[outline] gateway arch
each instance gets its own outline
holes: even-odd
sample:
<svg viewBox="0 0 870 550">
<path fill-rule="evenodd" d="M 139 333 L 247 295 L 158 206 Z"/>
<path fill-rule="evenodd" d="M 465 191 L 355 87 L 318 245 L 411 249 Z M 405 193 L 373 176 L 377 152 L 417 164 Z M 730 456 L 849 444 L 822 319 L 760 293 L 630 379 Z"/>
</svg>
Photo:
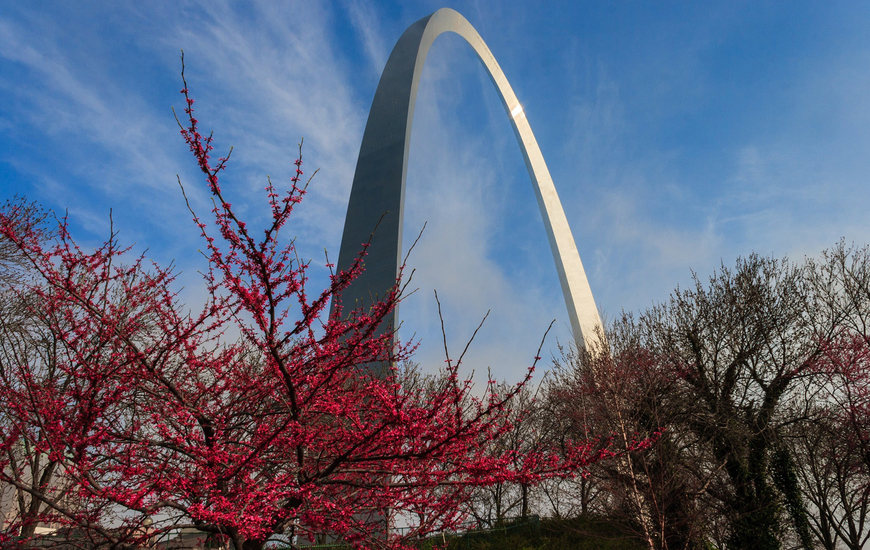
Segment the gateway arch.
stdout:
<svg viewBox="0 0 870 550">
<path fill-rule="evenodd" d="M 421 72 L 430 47 L 439 34 L 450 32 L 458 34 L 473 48 L 485 67 L 500 96 L 515 133 L 533 185 L 553 255 L 575 340 L 579 347 L 587 347 L 596 339 L 596 329 L 601 323 L 584 269 L 556 190 L 537 142 L 515 94 L 494 57 L 478 33 L 464 17 L 452 9 L 443 8 L 411 25 L 400 38 L 391 53 L 379 82 L 365 129 L 354 177 L 337 267 L 340 271 L 349 268 L 358 256 L 363 244 L 371 239 L 362 274 L 341 294 L 341 301 L 348 308 L 365 307 L 386 294 L 395 284 L 402 259 L 402 231 L 407 167 L 413 115 Z M 384 326 L 397 326 L 395 309 L 385 321 Z"/>
</svg>

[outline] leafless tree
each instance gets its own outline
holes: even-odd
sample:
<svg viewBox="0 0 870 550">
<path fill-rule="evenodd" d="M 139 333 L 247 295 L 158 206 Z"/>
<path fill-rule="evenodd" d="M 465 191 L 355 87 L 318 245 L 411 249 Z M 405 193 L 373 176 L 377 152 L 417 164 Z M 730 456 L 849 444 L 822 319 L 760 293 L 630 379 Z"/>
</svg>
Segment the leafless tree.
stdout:
<svg viewBox="0 0 870 550">
<path fill-rule="evenodd" d="M 0 380 L 4 384 L 63 384 L 63 377 L 57 370 L 58 342 L 45 323 L 36 300 L 26 291 L 24 283 L 33 275 L 28 259 L 15 244 L 0 236 Z M 0 402 L 0 466 L 0 530 L 25 538 L 32 536 L 37 530 L 49 530 L 53 528 L 49 519 L 51 509 L 45 500 L 33 496 L 50 494 L 55 500 L 64 498 L 63 473 L 58 460 L 45 450 L 38 426 L 34 431 L 35 439 L 20 437 L 20 433 L 10 429 L 10 416 L 16 413 L 12 404 Z M 5 213 L 14 213 L 14 222 L 35 226 L 34 235 L 48 242 L 53 236 L 45 227 L 45 220 L 49 215 L 36 204 L 22 199 L 13 199 L 1 207 Z M 16 376 L 18 365 L 34 365 L 34 372 L 40 373 L 37 378 L 26 380 Z"/>
<path fill-rule="evenodd" d="M 836 550 L 845 546 L 851 550 L 860 550 L 870 539 L 870 474 L 849 447 L 849 443 L 842 435 L 847 431 L 836 418 L 831 416 L 828 411 L 820 411 L 815 419 L 797 424 L 790 430 L 789 439 L 794 455 L 803 494 L 809 505 L 809 526 L 818 544 L 826 550 Z"/>
<path fill-rule="evenodd" d="M 540 495 L 540 487 L 530 482 L 502 482 L 480 487 L 472 491 L 466 505 L 468 511 L 478 525 L 490 528 L 502 523 L 507 519 L 516 517 L 525 518 L 536 511 Z M 510 404 L 512 429 L 500 437 L 490 442 L 494 455 L 504 455 L 510 453 L 518 460 L 523 456 L 541 451 L 544 444 L 541 431 L 542 419 L 540 403 L 537 398 L 537 389 L 525 385 Z M 495 388 L 496 393 L 504 393 L 510 390 L 511 386 L 499 383 Z"/>
<path fill-rule="evenodd" d="M 624 518 L 623 523 L 634 527 L 637 537 L 650 548 L 693 548 L 700 544 L 703 522 L 700 517 L 701 506 L 697 497 L 704 495 L 704 473 L 693 454 L 696 449 L 693 435 L 674 429 L 675 419 L 669 373 L 662 369 L 657 358 L 642 347 L 638 325 L 627 314 L 613 324 L 608 332 L 599 339 L 604 345 L 587 353 L 567 354 L 558 363 L 546 399 L 553 411 L 550 416 L 560 428 L 585 433 L 610 433 L 616 448 L 624 450 L 615 459 L 591 468 L 588 476 L 595 481 L 597 491 L 595 511 L 613 518 Z M 651 443 L 643 448 L 630 451 L 635 441 L 652 437 Z"/>
</svg>

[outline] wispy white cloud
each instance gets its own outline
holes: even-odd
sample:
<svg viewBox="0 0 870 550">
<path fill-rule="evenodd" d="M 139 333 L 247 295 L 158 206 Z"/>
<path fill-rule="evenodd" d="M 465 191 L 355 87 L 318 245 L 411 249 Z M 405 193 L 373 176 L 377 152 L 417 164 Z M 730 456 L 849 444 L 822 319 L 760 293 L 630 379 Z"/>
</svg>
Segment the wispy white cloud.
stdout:
<svg viewBox="0 0 870 550">
<path fill-rule="evenodd" d="M 180 14 L 159 4 L 140 8 L 130 25 L 146 19 L 149 27 L 121 28 L 139 48 L 140 60 L 102 58 L 106 51 L 75 51 L 67 34 L 50 32 L 58 23 L 47 16 L 24 15 L 18 20 L 0 19 L 0 56 L 7 62 L 24 68 L 28 80 L 24 83 L 0 76 L 0 88 L 25 106 L 13 124 L 29 128 L 35 140 L 63 142 L 58 160 L 74 163 L 68 170 L 92 190 L 88 193 L 56 195 L 48 190 L 51 177 L 42 166 L 19 158 L 9 159 L 20 171 L 43 183 L 43 193 L 58 202 L 53 206 L 68 207 L 92 224 L 101 216 L 84 216 L 89 198 L 99 194 L 98 203 L 115 207 L 116 214 L 151 211 L 153 225 L 140 231 L 132 227 L 133 238 L 164 228 L 175 234 L 191 233 L 174 176 L 179 172 L 200 209 L 208 208 L 196 191 L 198 180 L 167 104 L 157 105 L 143 96 L 135 76 L 113 74 L 111 66 L 120 63 L 156 63 L 172 92 L 180 88 L 178 52 L 183 48 L 187 52 L 188 76 L 204 130 L 214 129 L 219 154 L 236 145 L 227 178 L 242 210 L 250 207 L 253 216 L 268 173 L 279 183 L 290 171 L 300 137 L 305 137 L 306 172 L 322 168 L 296 221 L 299 233 L 318 244 L 308 252 L 321 259 L 324 244 L 336 250 L 364 115 L 362 105 L 355 100 L 351 73 L 334 46 L 329 13 L 320 6 L 301 2 L 290 5 L 259 4 L 244 10 L 223 1 L 188 5 Z M 181 96 L 165 94 L 177 106 Z M 96 58 L 94 63 L 81 63 L 89 54 Z"/>
<path fill-rule="evenodd" d="M 263 188 L 266 172 L 278 177 L 288 173 L 299 137 L 305 137 L 306 170 L 321 169 L 299 220 L 308 233 L 337 246 L 364 119 L 363 105 L 355 99 L 348 69 L 335 49 L 328 14 L 317 4 L 301 3 L 291 6 L 261 3 L 241 15 L 230 3 L 210 2 L 202 4 L 201 20 L 193 27 L 177 25 L 162 41 L 186 45 L 192 75 L 207 79 L 209 88 L 204 98 L 217 91 L 225 103 L 216 108 L 209 122 L 222 133 L 222 142 L 236 145 L 234 152 L 239 171 L 250 174 L 245 187 L 251 193 Z"/>
<path fill-rule="evenodd" d="M 379 22 L 380 17 L 374 4 L 366 0 L 352 0 L 344 3 L 353 23 L 354 27 L 360 35 L 365 53 L 369 63 L 369 67 L 374 77 L 379 78 L 388 58 L 391 45 L 387 44 L 382 27 Z"/>
<path fill-rule="evenodd" d="M 8 119 L 24 147 L 36 149 L 37 155 L 12 155 L 9 150 L 3 159 L 36 184 L 31 198 L 43 198 L 47 206 L 62 210 L 68 208 L 85 230 L 101 238 L 108 236 L 109 221 L 108 210 L 114 205 L 123 217 L 124 204 L 133 204 L 140 211 L 151 211 L 154 224 L 171 223 L 180 210 L 168 209 L 162 198 L 167 192 L 177 193 L 173 156 L 164 145 L 174 134 L 164 112 L 162 117 L 127 83 L 118 81 L 111 72 L 107 60 L 99 59 L 89 66 L 81 63 L 71 55 L 70 44 L 53 39 L 61 34 L 51 31 L 58 23 L 42 16 L 31 16 L 30 25 L 16 25 L 11 19 L 0 19 L 0 60 L 18 71 L 0 75 L 0 86 L 8 102 L 17 106 Z M 132 230 L 132 239 L 141 238 L 142 232 Z M 80 187 L 71 187 L 72 182 L 80 182 Z"/>
</svg>

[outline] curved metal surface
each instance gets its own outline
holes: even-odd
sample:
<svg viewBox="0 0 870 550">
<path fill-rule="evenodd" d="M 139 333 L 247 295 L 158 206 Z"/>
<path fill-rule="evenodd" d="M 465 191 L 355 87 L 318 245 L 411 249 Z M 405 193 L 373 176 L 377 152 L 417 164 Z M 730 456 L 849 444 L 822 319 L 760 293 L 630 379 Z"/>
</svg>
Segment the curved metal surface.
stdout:
<svg viewBox="0 0 870 550">
<path fill-rule="evenodd" d="M 479 34 L 464 17 L 454 10 L 443 8 L 416 22 L 407 29 L 394 47 L 379 82 L 366 126 L 354 178 L 339 255 L 338 269 L 345 269 L 351 265 L 370 236 L 371 242 L 365 261 L 365 270 L 341 296 L 347 309 L 372 303 L 395 285 L 402 252 L 402 229 L 408 153 L 416 98 L 421 72 L 429 50 L 436 37 L 445 32 L 457 33 L 470 44 L 484 65 L 499 93 L 519 143 L 536 195 L 554 258 L 577 346 L 587 347 L 593 342 L 601 322 L 572 234 L 542 154 L 519 102 L 500 67 Z M 395 326 L 396 310 L 384 326 Z"/>
</svg>

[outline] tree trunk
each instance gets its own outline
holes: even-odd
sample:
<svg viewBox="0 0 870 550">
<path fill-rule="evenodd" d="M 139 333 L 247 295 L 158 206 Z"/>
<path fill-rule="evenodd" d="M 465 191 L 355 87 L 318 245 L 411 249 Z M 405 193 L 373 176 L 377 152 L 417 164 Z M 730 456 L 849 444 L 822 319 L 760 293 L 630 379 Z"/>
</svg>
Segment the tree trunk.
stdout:
<svg viewBox="0 0 870 550">
<path fill-rule="evenodd" d="M 748 464 L 742 464 L 738 457 L 732 457 L 732 464 L 727 469 L 735 486 L 735 502 L 734 509 L 737 515 L 733 523 L 733 529 L 728 547 L 737 550 L 781 550 L 781 544 L 777 536 L 779 526 L 777 500 L 776 495 L 767 480 L 767 445 L 758 437 L 750 445 Z"/>
<path fill-rule="evenodd" d="M 528 516 L 530 511 L 529 498 L 529 486 L 526 484 L 522 484 L 521 487 L 522 500 L 521 509 L 521 515 L 522 519 L 526 519 Z"/>
</svg>

